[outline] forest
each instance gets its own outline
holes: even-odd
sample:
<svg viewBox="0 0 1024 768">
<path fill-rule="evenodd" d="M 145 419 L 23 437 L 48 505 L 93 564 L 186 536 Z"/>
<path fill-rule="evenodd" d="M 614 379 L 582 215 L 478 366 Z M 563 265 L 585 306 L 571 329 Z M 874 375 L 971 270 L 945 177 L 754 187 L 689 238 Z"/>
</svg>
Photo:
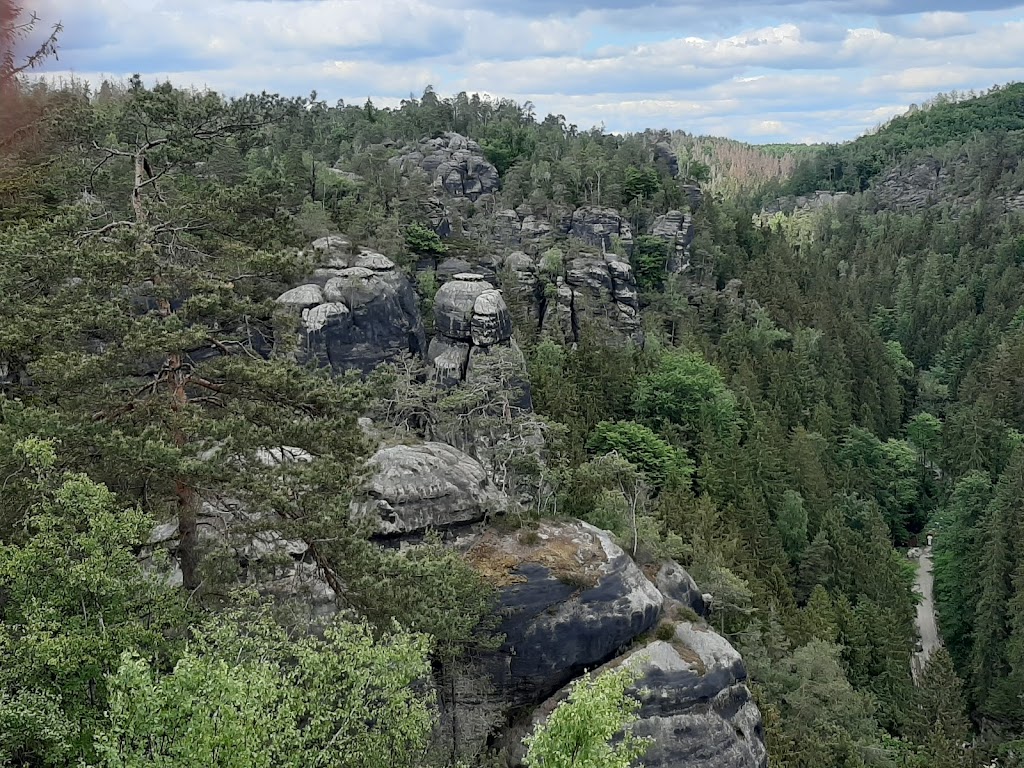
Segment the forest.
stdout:
<svg viewBox="0 0 1024 768">
<path fill-rule="evenodd" d="M 1024 766 L 1024 246 L 1022 85 L 1005 85 L 979 97 L 944 97 L 846 145 L 760 147 L 669 131 L 612 136 L 507 100 L 429 90 L 392 108 L 259 93 L 236 98 L 133 78 L 100 86 L 26 78 L 25 62 L 0 61 L 0 651 L 0 764 L 13 766 L 298 765 L 490 768 L 507 764 L 493 739 L 461 744 L 451 706 L 459 686 L 482 685 L 481 661 L 502 644 L 495 579 L 437 530 L 412 547 L 387 547 L 351 510 L 379 445 L 470 435 L 511 502 L 501 522 L 525 542 L 554 521 L 581 520 L 607 532 L 640 568 L 670 560 L 683 565 L 710 599 L 708 624 L 743 656 L 770 764 L 782 768 Z M 402 272 L 432 334 L 446 257 L 488 266 L 509 307 L 521 360 L 512 379 L 499 370 L 504 418 L 497 418 L 487 388 L 441 387 L 416 359 L 392 359 L 369 371 L 337 372 L 295 353 L 278 299 L 312 271 L 311 242 L 341 234 Z M 594 255 L 592 245 L 553 226 L 537 233 L 537 308 L 521 289 L 500 224 L 507 211 L 550 222 L 582 210 L 611 210 L 620 229 L 597 249 L 631 264 L 638 296 L 626 339 L 573 305 L 569 339 L 548 323 L 570 265 Z M 647 744 L 628 729 L 637 716 L 627 667 L 582 680 L 524 744 L 528 766 L 641 766 Z M 209 551 L 200 511 L 211 497 L 246 507 L 249 530 L 298 541 L 327 581 L 337 604 L 326 623 L 264 589 L 251 552 Z M 425 142 L 454 134 L 474 143 L 498 177 L 488 194 L 447 198 L 401 161 Z M 935 600 L 944 647 L 915 675 L 915 562 L 905 552 L 934 536 Z M 761 215 L 766 202 L 820 190 L 856 192 L 829 205 Z M 657 234 L 667 214 L 685 211 L 694 231 L 684 251 Z M 942 180 L 921 197 L 899 198 L 922 162 Z M 155 548 L 153 529 L 174 518 L 174 551 Z M 515 410 L 524 389 L 533 407 Z"/>
</svg>

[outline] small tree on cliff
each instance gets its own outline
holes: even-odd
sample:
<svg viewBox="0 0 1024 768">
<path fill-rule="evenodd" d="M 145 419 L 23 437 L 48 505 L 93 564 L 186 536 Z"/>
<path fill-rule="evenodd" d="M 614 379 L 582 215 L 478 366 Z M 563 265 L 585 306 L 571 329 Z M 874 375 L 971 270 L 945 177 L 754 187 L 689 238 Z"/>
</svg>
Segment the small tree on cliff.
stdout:
<svg viewBox="0 0 1024 768">
<path fill-rule="evenodd" d="M 630 668 L 621 668 L 592 677 L 588 674 L 575 683 L 569 696 L 534 733 L 525 740 L 528 750 L 524 763 L 530 768 L 630 768 L 645 753 L 649 745 L 649 739 L 638 737 L 631 731 L 640 703 L 626 691 L 637 675 Z"/>
</svg>

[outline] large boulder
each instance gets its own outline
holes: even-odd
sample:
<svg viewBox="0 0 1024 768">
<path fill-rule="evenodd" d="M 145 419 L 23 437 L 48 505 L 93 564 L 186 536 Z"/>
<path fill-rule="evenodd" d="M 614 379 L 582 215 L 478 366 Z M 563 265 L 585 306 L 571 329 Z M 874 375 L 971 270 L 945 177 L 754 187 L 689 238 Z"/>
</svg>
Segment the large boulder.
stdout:
<svg viewBox="0 0 1024 768">
<path fill-rule="evenodd" d="M 680 622 L 670 641 L 657 641 L 629 654 L 622 662 L 640 674 L 632 689 L 641 703 L 635 730 L 638 735 L 651 737 L 652 742 L 642 761 L 647 768 L 765 768 L 768 764 L 761 715 L 746 684 L 747 673 L 740 654 L 723 638 L 705 625 Z"/>
<path fill-rule="evenodd" d="M 443 443 L 429 442 L 417 445 L 401 445 L 380 449 L 368 462 L 372 474 L 366 486 L 352 503 L 352 514 L 361 519 L 369 519 L 381 536 L 410 535 L 430 529 L 445 529 L 481 521 L 489 515 L 503 512 L 508 504 L 505 495 L 491 483 L 482 465 L 467 454 Z"/>
<path fill-rule="evenodd" d="M 468 561 L 498 588 L 502 622 L 499 629 L 506 639 L 491 668 L 497 691 L 512 707 L 535 706 L 581 673 L 613 658 L 657 622 L 664 598 L 607 532 L 582 522 L 544 522 L 537 529 L 502 533 L 491 529 L 474 541 L 467 554 Z"/>
<path fill-rule="evenodd" d="M 599 674 L 613 667 L 629 667 L 638 675 L 629 692 L 641 703 L 632 732 L 651 741 L 641 761 L 648 768 L 767 768 L 768 763 L 761 715 L 746 684 L 747 673 L 741 657 L 729 643 L 706 625 L 681 622 L 675 625 L 667 625 L 671 636 L 665 640 L 656 640 L 629 651 L 594 672 Z M 525 751 L 521 742 L 525 735 L 547 719 L 558 705 L 567 698 L 573 686 L 567 685 L 534 711 L 529 721 L 509 729 L 503 739 L 509 765 L 521 768 Z"/>
<path fill-rule="evenodd" d="M 280 295 L 278 303 L 298 316 L 300 336 L 297 355 L 302 362 L 313 360 L 339 374 L 352 369 L 367 374 L 382 363 L 393 361 L 408 355 L 423 356 L 426 351 L 426 342 L 414 289 L 404 274 L 389 258 L 365 248 L 354 254 L 348 239 L 339 234 L 316 240 L 311 250 L 318 266 L 306 282 Z"/>
</svg>

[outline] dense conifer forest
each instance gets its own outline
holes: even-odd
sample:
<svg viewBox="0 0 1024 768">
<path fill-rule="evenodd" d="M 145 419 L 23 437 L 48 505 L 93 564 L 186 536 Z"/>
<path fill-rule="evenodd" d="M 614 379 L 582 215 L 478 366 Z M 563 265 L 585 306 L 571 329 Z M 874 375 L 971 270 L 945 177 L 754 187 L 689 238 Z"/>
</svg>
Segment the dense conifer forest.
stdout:
<svg viewBox="0 0 1024 768">
<path fill-rule="evenodd" d="M 310 242 L 337 232 L 385 257 L 409 277 L 429 327 L 441 256 L 481 264 L 502 246 L 495 220 L 523 206 L 550 219 L 583 206 L 615 209 L 636 236 L 611 238 L 605 249 L 629 259 L 637 279 L 639 328 L 631 340 L 614 339 L 582 315 L 569 344 L 538 321 L 507 265 L 493 277 L 509 304 L 532 403 L 528 427 L 544 445 L 501 464 L 512 505 L 500 522 L 524 539 L 544 521 L 577 518 L 610 532 L 638 565 L 676 560 L 710 597 L 708 623 L 743 655 L 772 767 L 1024 765 L 1024 289 L 1024 87 L 1012 84 L 978 97 L 944 97 L 846 145 L 765 148 L 665 131 L 613 136 L 507 100 L 426 92 L 394 109 L 258 93 L 234 99 L 164 83 L 31 81 L 0 63 L 0 503 L 0 764 L 15 766 L 496 766 L 496 744 L 463 750 L 438 722 L 450 695 L 479 678 L 477 662 L 501 643 L 493 578 L 434 533 L 412 548 L 382 547 L 349 506 L 366 477 L 365 461 L 396 432 L 369 433 L 359 418 L 435 435 L 481 411 L 471 389 L 438 390 L 412 361 L 339 377 L 289 351 L 278 298 L 311 271 Z M 245 505 L 252 527 L 304 542 L 340 606 L 326 628 L 258 589 L 262 576 L 241 572 L 236 552 L 205 552 L 197 499 L 216 496 Z M 528 742 L 527 766 L 626 766 L 643 757 L 644 739 L 608 740 L 636 718 L 625 671 L 587 679 Z M 438 213 L 436 190 L 392 160 L 421 142 L 450 133 L 475 141 L 501 180 L 490 199 Z M 935 602 L 944 645 L 915 676 L 915 563 L 905 552 L 934 536 Z M 583 251 L 579 241 L 554 229 L 540 236 L 540 292 L 554 302 L 557 272 Z M 672 245 L 654 234 L 658 218 L 678 209 L 693 217 L 688 269 L 673 269 Z M 175 573 L 151 532 L 169 518 L 176 519 Z M 593 763 L 572 763 L 573 745 L 592 747 Z"/>
</svg>

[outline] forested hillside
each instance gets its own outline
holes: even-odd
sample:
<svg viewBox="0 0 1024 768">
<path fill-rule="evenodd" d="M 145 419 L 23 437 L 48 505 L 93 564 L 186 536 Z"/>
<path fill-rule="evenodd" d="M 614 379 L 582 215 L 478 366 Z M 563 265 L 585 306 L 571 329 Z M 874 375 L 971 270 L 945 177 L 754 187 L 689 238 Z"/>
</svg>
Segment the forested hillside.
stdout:
<svg viewBox="0 0 1024 768">
<path fill-rule="evenodd" d="M 428 766 L 567 765 L 584 749 L 598 765 L 763 766 L 790 767 L 1021 765 L 1024 718 L 1024 438 L 1024 218 L 1008 203 L 1019 180 L 1020 85 L 915 113 L 862 140 L 810 156 L 665 133 L 609 135 L 503 100 L 428 92 L 393 109 L 260 94 L 234 99 L 160 83 L 48 84 L 21 80 L 0 68 L 7 112 L 0 116 L 0 688 L 0 764 L 41 766 L 234 765 Z M 901 204 L 870 191 L 811 209 L 760 217 L 759 195 L 793 171 L 792 188 L 861 191 L 908 159 L 955 165 L 958 194 Z M 914 680 L 914 564 L 904 552 L 933 533 L 941 649 Z M 695 731 L 659 731 L 662 714 Z M 536 603 L 538 618 L 515 618 Z"/>
</svg>

